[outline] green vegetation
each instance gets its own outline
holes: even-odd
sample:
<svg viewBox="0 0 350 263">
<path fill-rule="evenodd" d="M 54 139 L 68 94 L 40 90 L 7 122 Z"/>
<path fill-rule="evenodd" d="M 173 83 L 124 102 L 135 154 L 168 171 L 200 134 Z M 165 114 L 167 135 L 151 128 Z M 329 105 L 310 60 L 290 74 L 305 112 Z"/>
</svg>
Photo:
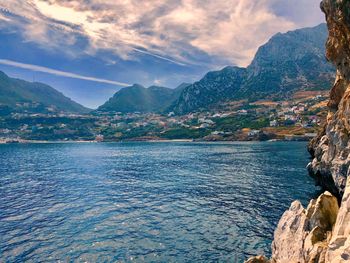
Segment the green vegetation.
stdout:
<svg viewBox="0 0 350 263">
<path fill-rule="evenodd" d="M 143 86 L 136 84 L 130 87 L 124 88 L 119 91 L 103 105 L 98 108 L 98 111 L 104 112 L 108 112 L 110 111 L 127 113 L 128 112 L 140 112 L 144 113 L 149 112 L 162 112 L 169 108 L 178 98 L 182 90 L 189 84 L 181 84 L 178 88 L 174 89 L 169 89 L 169 88 L 153 86 L 148 88 L 144 88 Z"/>
<path fill-rule="evenodd" d="M 6 106 L 10 107 L 14 111 L 30 111 L 40 113 L 46 113 L 51 110 L 75 113 L 86 113 L 90 110 L 66 97 L 61 93 L 49 86 L 44 84 L 35 82 L 33 83 L 22 80 L 11 78 L 4 73 L 0 71 L 0 104 L 2 107 Z"/>
<path fill-rule="evenodd" d="M 232 117 L 217 119 L 216 122 L 216 129 L 224 131 L 235 131 L 239 130 L 243 128 L 248 128 L 258 130 L 269 126 L 269 119 L 264 117 L 256 118 L 256 116 L 251 114 L 252 115 L 237 115 Z"/>
<path fill-rule="evenodd" d="M 195 139 L 202 138 L 210 134 L 210 131 L 209 131 L 205 129 L 195 129 L 179 128 L 175 128 L 177 129 L 172 129 L 165 132 L 161 134 L 161 137 L 167 139 Z"/>
</svg>

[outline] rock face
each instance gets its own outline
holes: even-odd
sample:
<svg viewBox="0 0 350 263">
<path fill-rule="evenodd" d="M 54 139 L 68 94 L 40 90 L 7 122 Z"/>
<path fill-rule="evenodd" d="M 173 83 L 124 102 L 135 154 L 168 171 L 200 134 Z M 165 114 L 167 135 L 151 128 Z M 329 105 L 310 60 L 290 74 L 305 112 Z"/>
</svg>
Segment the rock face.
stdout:
<svg viewBox="0 0 350 263">
<path fill-rule="evenodd" d="M 274 263 L 335 263 L 350 262 L 350 154 L 350 18 L 350 0 L 322 0 L 321 7 L 326 16 L 329 33 L 326 49 L 327 58 L 337 67 L 336 79 L 333 87 L 330 92 L 329 111 L 325 128 L 309 145 L 309 150 L 313 158 L 312 162 L 308 166 L 309 173 L 315 180 L 317 185 L 321 186 L 326 190 L 330 191 L 323 194 L 316 200 L 312 200 L 305 210 L 298 201 L 293 202 L 289 210 L 284 213 L 275 232 L 272 248 L 272 257 L 269 262 Z"/>
<path fill-rule="evenodd" d="M 339 197 L 343 195 L 347 178 L 349 173 L 350 157 L 350 143 L 349 139 L 350 131 L 350 54 L 350 1 L 346 0 L 324 0 L 321 4 L 321 8 L 325 13 L 329 31 L 329 36 L 326 47 L 326 57 L 336 65 L 337 71 L 335 83 L 330 93 L 330 100 L 328 104 L 329 112 L 325 129 L 318 137 L 314 139 L 310 145 L 309 149 L 313 157 L 313 161 L 309 164 L 308 168 L 310 173 L 315 179 L 317 184 L 330 191 Z"/>
<path fill-rule="evenodd" d="M 326 192 L 321 195 L 315 200 L 311 200 L 306 210 L 299 201 L 294 201 L 289 208 L 283 215 L 279 222 L 274 234 L 274 240 L 272 244 L 272 258 L 269 260 L 262 256 L 254 257 L 250 258 L 246 263 L 328 263 L 350 262 L 350 180 L 349 178 L 341 207 L 338 206 L 338 199 L 330 193 Z"/>
<path fill-rule="evenodd" d="M 284 213 L 275 231 L 275 238 L 272 245 L 272 262 L 325 262 L 325 257 L 327 249 L 327 245 L 339 210 L 337 199 L 328 192 L 325 192 L 316 200 L 311 201 L 306 210 L 303 207 L 299 201 L 293 202 L 289 210 Z"/>
<path fill-rule="evenodd" d="M 268 259 L 264 256 L 255 256 L 257 257 L 252 257 L 244 263 L 270 263 L 270 260 Z"/>
<path fill-rule="evenodd" d="M 274 238 L 272 245 L 272 257 L 269 261 L 264 257 L 254 257 L 245 262 L 296 263 L 341 263 L 350 262 L 350 176 L 347 181 L 340 208 L 338 206 L 338 199 L 328 192 L 323 193 L 317 200 L 312 200 L 306 209 L 303 208 L 299 201 L 293 202 L 289 210 L 284 213 L 275 231 Z"/>
<path fill-rule="evenodd" d="M 329 243 L 327 252 L 326 253 L 326 258 L 327 262 L 350 262 L 350 176 L 347 180 L 345 191 L 342 200 L 341 205 L 336 222 L 333 230 L 331 239 Z"/>
</svg>

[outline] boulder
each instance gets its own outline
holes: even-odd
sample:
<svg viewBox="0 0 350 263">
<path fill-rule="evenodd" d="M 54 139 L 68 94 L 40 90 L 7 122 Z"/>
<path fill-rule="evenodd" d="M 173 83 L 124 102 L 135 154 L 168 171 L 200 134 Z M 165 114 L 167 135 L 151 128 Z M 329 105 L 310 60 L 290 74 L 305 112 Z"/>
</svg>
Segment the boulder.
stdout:
<svg viewBox="0 0 350 263">
<path fill-rule="evenodd" d="M 264 256 L 256 256 L 254 257 L 249 258 L 246 262 L 245 260 L 245 263 L 270 263 L 270 260 Z"/>
<path fill-rule="evenodd" d="M 294 201 L 290 207 L 290 209 L 285 212 L 279 222 L 274 235 L 274 240 L 272 244 L 272 262 L 278 262 L 282 263 L 293 262 L 324 262 L 327 246 L 327 241 L 331 235 L 331 232 L 335 223 L 339 208 L 337 200 L 331 193 L 326 192 L 317 198 L 317 200 L 313 200 L 312 199 L 306 210 L 299 201 Z"/>
</svg>

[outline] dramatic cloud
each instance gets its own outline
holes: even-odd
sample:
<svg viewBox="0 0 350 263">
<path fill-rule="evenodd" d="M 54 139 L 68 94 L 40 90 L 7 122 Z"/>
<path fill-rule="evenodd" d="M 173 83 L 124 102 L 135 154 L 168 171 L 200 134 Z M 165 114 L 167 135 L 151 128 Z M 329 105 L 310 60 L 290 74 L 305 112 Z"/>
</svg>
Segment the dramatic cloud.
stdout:
<svg viewBox="0 0 350 263">
<path fill-rule="evenodd" d="M 2 59 L 0 59 L 0 64 L 19 68 L 31 70 L 32 71 L 41 72 L 58 76 L 60 76 L 77 79 L 96 82 L 103 83 L 120 86 L 125 87 L 130 86 L 130 84 L 104 79 L 86 76 L 84 76 L 77 74 L 69 72 L 61 71 L 49 68 L 36 65 L 28 64 L 26 64 L 14 61 Z"/>
<path fill-rule="evenodd" d="M 149 1 L 127 0 L 0 0 L 0 23 L 4 26 L 11 25 L 20 29 L 26 40 L 35 42 L 46 47 L 78 55 L 77 49 L 73 51 L 69 48 L 78 45 L 81 53 L 93 55 L 100 50 L 110 50 L 120 58 L 126 60 L 137 60 L 139 55 L 145 55 L 182 66 L 210 64 L 214 67 L 219 65 L 230 64 L 245 66 L 251 61 L 258 47 L 269 39 L 273 34 L 293 29 L 307 25 L 314 25 L 321 21 L 318 0 L 171 0 L 155 0 Z"/>
</svg>

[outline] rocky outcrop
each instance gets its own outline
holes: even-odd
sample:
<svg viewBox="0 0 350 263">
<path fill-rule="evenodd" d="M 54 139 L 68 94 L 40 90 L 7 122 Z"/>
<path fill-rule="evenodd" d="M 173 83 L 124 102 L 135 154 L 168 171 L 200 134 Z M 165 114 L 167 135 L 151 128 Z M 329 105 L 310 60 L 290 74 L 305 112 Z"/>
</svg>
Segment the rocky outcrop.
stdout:
<svg viewBox="0 0 350 263">
<path fill-rule="evenodd" d="M 299 201 L 293 202 L 289 210 L 284 213 L 275 231 L 274 240 L 272 246 L 272 257 L 271 262 L 325 262 L 325 257 L 327 249 L 327 245 L 339 210 L 337 199 L 328 192 L 326 192 L 320 196 L 317 200 L 312 200 L 305 210 Z"/>
<path fill-rule="evenodd" d="M 326 46 L 326 57 L 335 64 L 337 68 L 336 80 L 330 94 L 330 99 L 328 104 L 329 110 L 326 127 L 321 134 L 311 142 L 309 149 L 313 157 L 312 162 L 307 166 L 310 173 L 315 179 L 317 184 L 330 191 L 340 199 L 344 192 L 347 177 L 349 173 L 350 157 L 350 95 L 350 0 L 324 0 L 321 4 L 322 9 L 326 15 L 327 25 L 328 25 L 329 35 Z"/>
<path fill-rule="evenodd" d="M 350 176 L 347 180 L 345 191 L 343 196 L 340 208 L 337 218 L 336 223 L 332 232 L 331 240 L 329 242 L 326 254 L 326 262 L 336 263 L 345 262 L 350 262 Z"/>
<path fill-rule="evenodd" d="M 264 256 L 254 256 L 256 257 L 252 257 L 245 262 L 246 263 L 270 263 L 270 260 Z"/>
<path fill-rule="evenodd" d="M 275 231 L 272 247 L 272 257 L 269 261 L 262 257 L 260 262 L 258 257 L 250 259 L 246 262 L 294 263 L 341 263 L 350 262 L 350 176 L 347 181 L 340 208 L 338 206 L 337 198 L 328 192 L 323 193 L 317 200 L 312 200 L 306 209 L 303 208 L 299 201 L 293 202 L 289 210 L 284 213 Z"/>
<path fill-rule="evenodd" d="M 285 212 L 279 222 L 274 234 L 274 240 L 272 244 L 272 257 L 270 261 L 263 257 L 251 257 L 246 263 L 252 262 L 263 263 L 317 263 L 322 263 L 326 262 L 326 256 L 330 255 L 328 246 L 332 239 L 332 230 L 337 228 L 335 227 L 339 208 L 337 198 L 327 191 L 315 200 L 312 199 L 306 210 L 299 201 L 295 201 L 291 204 L 290 209 Z M 338 240 L 334 242 L 338 244 Z"/>
<path fill-rule="evenodd" d="M 293 202 L 289 210 L 284 213 L 275 231 L 272 247 L 272 258 L 267 262 L 276 263 L 337 263 L 350 262 L 350 155 L 350 0 L 322 0 L 321 9 L 325 12 L 329 33 L 326 48 L 326 57 L 337 66 L 336 80 L 330 92 L 330 99 L 328 104 L 329 110 L 326 124 L 323 130 L 309 145 L 309 151 L 313 158 L 308 167 L 309 172 L 318 185 L 329 191 L 323 194 L 316 200 L 312 200 L 305 210 L 298 201 Z M 265 262 L 267 261 L 250 261 L 254 262 Z M 259 258 L 253 258 L 249 260 L 256 260 Z"/>
</svg>

